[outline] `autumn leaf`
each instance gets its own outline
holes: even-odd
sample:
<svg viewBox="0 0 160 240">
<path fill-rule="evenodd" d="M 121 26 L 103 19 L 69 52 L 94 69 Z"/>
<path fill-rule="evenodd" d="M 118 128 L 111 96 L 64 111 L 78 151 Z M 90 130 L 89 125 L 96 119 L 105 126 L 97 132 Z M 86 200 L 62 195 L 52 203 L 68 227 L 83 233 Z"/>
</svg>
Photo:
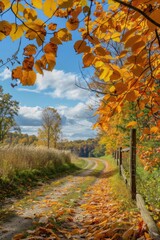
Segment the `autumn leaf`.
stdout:
<svg viewBox="0 0 160 240">
<path fill-rule="evenodd" d="M 158 133 L 159 129 L 157 126 L 155 126 L 151 128 L 150 131 L 152 133 Z"/>
<path fill-rule="evenodd" d="M 52 31 L 56 30 L 57 26 L 58 25 L 54 23 L 50 23 L 48 26 L 48 29 Z"/>
<path fill-rule="evenodd" d="M 86 67 L 91 66 L 95 58 L 95 56 L 91 53 L 86 53 L 83 57 L 83 62 L 84 66 L 82 67 Z"/>
<path fill-rule="evenodd" d="M 87 43 L 83 40 L 79 40 L 75 42 L 74 47 L 75 51 L 78 53 L 83 53 L 81 52 L 87 53 L 85 52 L 90 52 L 90 47 L 85 44 Z"/>
<path fill-rule="evenodd" d="M 31 44 L 27 45 L 24 49 L 24 53 L 22 53 L 26 56 L 30 56 L 36 54 L 36 50 L 37 48 L 34 44 Z"/>
<path fill-rule="evenodd" d="M 34 1 L 36 0 L 31 0 L 31 3 L 35 8 L 42 9 L 43 4 L 42 6 L 42 0 L 38 0 Z"/>
<path fill-rule="evenodd" d="M 148 16 L 156 22 L 160 24 L 160 20 L 159 17 L 160 13 L 160 9 L 157 9 L 153 11 L 153 12 Z M 154 24 L 150 21 L 148 19 L 147 23 L 150 30 L 153 31 L 158 27 L 154 26 L 156 25 Z"/>
<path fill-rule="evenodd" d="M 136 121 L 132 121 L 128 123 L 126 127 L 129 128 L 131 128 L 137 126 L 137 122 Z"/>
<path fill-rule="evenodd" d="M 12 25 L 12 29 L 10 33 L 10 38 L 11 36 L 12 41 L 14 41 L 18 39 L 24 35 L 24 32 L 23 25 L 18 25 L 14 23 Z"/>
<path fill-rule="evenodd" d="M 70 19 L 66 22 L 66 26 L 68 30 L 72 31 L 77 29 L 79 25 L 79 22 L 78 18 L 68 18 Z"/>
<path fill-rule="evenodd" d="M 22 73 L 22 75 L 20 79 L 20 82 L 23 84 L 21 85 L 27 86 L 25 85 L 31 86 L 29 85 L 34 85 L 36 80 L 36 74 L 33 70 L 29 71 L 24 70 Z"/>
<path fill-rule="evenodd" d="M 69 8 L 73 6 L 73 0 L 58 0 L 58 4 L 60 8 Z"/>
<path fill-rule="evenodd" d="M 52 17 L 55 12 L 57 8 L 57 3 L 55 1 L 45 0 L 44 4 L 43 5 L 43 10 L 45 15 L 50 18 L 51 17 Z"/>
</svg>

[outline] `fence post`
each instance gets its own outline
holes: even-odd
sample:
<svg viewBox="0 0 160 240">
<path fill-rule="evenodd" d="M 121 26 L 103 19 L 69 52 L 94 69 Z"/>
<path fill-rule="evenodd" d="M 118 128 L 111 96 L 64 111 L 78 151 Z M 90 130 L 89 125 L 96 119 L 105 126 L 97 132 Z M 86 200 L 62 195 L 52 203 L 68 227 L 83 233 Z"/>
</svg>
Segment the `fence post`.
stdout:
<svg viewBox="0 0 160 240">
<path fill-rule="evenodd" d="M 118 149 L 116 150 L 117 154 L 117 160 L 116 158 L 117 162 L 117 167 L 118 165 L 119 153 Z"/>
<path fill-rule="evenodd" d="M 133 200 L 136 200 L 136 129 L 131 129 L 131 133 L 130 146 L 130 184 L 131 192 L 131 196 Z"/>
<path fill-rule="evenodd" d="M 122 175 L 121 171 L 122 159 L 122 147 L 120 147 L 119 150 L 119 171 L 120 175 Z"/>
</svg>

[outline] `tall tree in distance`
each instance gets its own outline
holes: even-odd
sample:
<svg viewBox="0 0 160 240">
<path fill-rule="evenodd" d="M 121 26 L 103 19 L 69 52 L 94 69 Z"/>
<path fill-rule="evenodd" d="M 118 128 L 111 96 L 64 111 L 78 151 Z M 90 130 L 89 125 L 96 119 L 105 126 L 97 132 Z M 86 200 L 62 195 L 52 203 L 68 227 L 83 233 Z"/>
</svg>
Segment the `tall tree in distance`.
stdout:
<svg viewBox="0 0 160 240">
<path fill-rule="evenodd" d="M 42 128 L 39 129 L 38 136 L 40 140 L 46 144 L 49 149 L 51 145 L 52 142 L 52 145 L 55 149 L 57 146 L 57 142 L 60 136 L 61 130 L 61 118 L 59 114 L 56 109 L 49 107 L 48 107 L 44 109 L 42 113 Z"/>
<path fill-rule="evenodd" d="M 11 128 L 16 125 L 14 117 L 17 115 L 18 115 L 19 103 L 16 101 L 12 100 L 12 96 L 9 94 L 7 94 L 3 93 L 3 90 L 1 86 L 0 87 L 0 142 L 4 142 L 3 141 L 5 137 L 8 133 Z"/>
</svg>

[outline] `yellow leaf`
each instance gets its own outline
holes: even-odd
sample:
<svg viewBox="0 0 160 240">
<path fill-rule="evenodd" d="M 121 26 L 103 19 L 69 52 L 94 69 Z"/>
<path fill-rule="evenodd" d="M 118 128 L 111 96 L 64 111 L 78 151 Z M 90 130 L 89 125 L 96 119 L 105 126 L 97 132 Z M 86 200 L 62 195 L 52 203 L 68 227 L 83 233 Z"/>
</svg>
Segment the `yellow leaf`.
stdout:
<svg viewBox="0 0 160 240">
<path fill-rule="evenodd" d="M 0 9 L 1 13 L 5 10 L 9 8 L 11 5 L 11 4 L 10 0 L 2 0 L 4 1 L 0 1 Z"/>
<path fill-rule="evenodd" d="M 137 126 L 137 122 L 136 121 L 132 121 L 128 123 L 126 127 L 129 128 L 131 128 Z"/>
<path fill-rule="evenodd" d="M 12 25 L 12 30 L 10 34 L 10 36 L 12 40 L 13 41 L 14 41 L 23 36 L 24 32 L 23 27 L 23 25 L 16 25 L 14 22 Z"/>
<path fill-rule="evenodd" d="M 111 39 L 116 42 L 120 42 L 120 37 L 121 33 L 117 32 L 116 32 L 111 35 Z"/>
<path fill-rule="evenodd" d="M 7 36 L 5 35 L 4 34 L 0 32 L 0 41 L 2 40 Z"/>
<path fill-rule="evenodd" d="M 66 23 L 66 25 L 67 29 L 72 31 L 77 29 L 79 25 L 79 21 L 78 18 L 69 18 L 69 19 Z"/>
<path fill-rule="evenodd" d="M 113 72 L 113 70 L 109 68 L 111 67 L 108 65 L 106 65 L 104 69 L 103 70 L 103 71 L 99 77 L 101 80 L 108 81 Z"/>
<path fill-rule="evenodd" d="M 83 62 L 84 66 L 82 67 L 87 67 L 91 66 L 95 58 L 95 56 L 91 53 L 86 53 L 83 58 Z"/>
<path fill-rule="evenodd" d="M 95 61 L 94 65 L 96 69 L 97 68 L 102 68 L 100 67 L 104 66 L 104 62 L 100 61 Z"/>
<path fill-rule="evenodd" d="M 31 3 L 35 8 L 42 9 L 42 0 L 32 0 Z"/>
<path fill-rule="evenodd" d="M 57 6 L 56 2 L 52 0 L 53 1 L 49 0 L 46 0 L 43 5 L 43 10 L 45 15 L 50 18 L 51 17 L 52 17 L 57 8 Z"/>
<path fill-rule="evenodd" d="M 80 0 L 81 7 L 82 6 L 86 6 L 87 4 L 87 0 Z"/>
<path fill-rule="evenodd" d="M 110 5 L 114 5 L 115 7 L 119 7 L 117 6 L 121 5 L 113 0 L 108 0 L 108 4 Z"/>
<path fill-rule="evenodd" d="M 116 89 L 115 86 L 113 86 L 108 90 L 112 93 L 115 92 Z"/>
<path fill-rule="evenodd" d="M 20 15 L 21 12 L 21 14 L 23 13 L 25 8 L 23 7 L 25 6 L 20 3 L 16 4 L 18 3 L 16 3 L 12 5 L 12 10 L 16 16 L 20 17 L 18 18 L 24 18 L 22 17 L 24 16 Z"/>
</svg>

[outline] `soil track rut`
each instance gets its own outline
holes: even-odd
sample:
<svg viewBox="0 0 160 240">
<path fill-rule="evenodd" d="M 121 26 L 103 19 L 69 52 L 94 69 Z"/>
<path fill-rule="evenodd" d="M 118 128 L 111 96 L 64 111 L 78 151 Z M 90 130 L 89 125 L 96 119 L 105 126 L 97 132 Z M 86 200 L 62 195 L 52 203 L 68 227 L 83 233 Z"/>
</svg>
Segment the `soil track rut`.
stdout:
<svg viewBox="0 0 160 240">
<path fill-rule="evenodd" d="M 26 230 L 31 227 L 36 219 L 40 219 L 39 222 L 44 224 L 47 220 L 47 216 L 51 215 L 51 209 L 54 204 L 58 204 L 59 200 L 66 195 L 72 190 L 76 187 L 81 185 L 85 180 L 87 176 L 92 176 L 92 174 L 96 168 L 100 160 L 96 159 L 91 159 L 93 160 L 86 159 L 87 165 L 83 172 L 82 172 L 77 175 L 70 175 L 63 178 L 62 184 L 59 183 L 59 180 L 53 182 L 53 187 L 52 185 L 44 192 L 45 185 L 39 188 L 37 192 L 38 193 L 35 199 L 29 199 L 27 202 L 27 206 L 22 206 L 15 201 L 13 205 L 9 206 L 9 209 L 14 211 L 15 216 L 10 218 L 10 220 L 4 223 L 0 227 L 0 240 L 7 240 L 11 239 L 15 234 Z"/>
</svg>

